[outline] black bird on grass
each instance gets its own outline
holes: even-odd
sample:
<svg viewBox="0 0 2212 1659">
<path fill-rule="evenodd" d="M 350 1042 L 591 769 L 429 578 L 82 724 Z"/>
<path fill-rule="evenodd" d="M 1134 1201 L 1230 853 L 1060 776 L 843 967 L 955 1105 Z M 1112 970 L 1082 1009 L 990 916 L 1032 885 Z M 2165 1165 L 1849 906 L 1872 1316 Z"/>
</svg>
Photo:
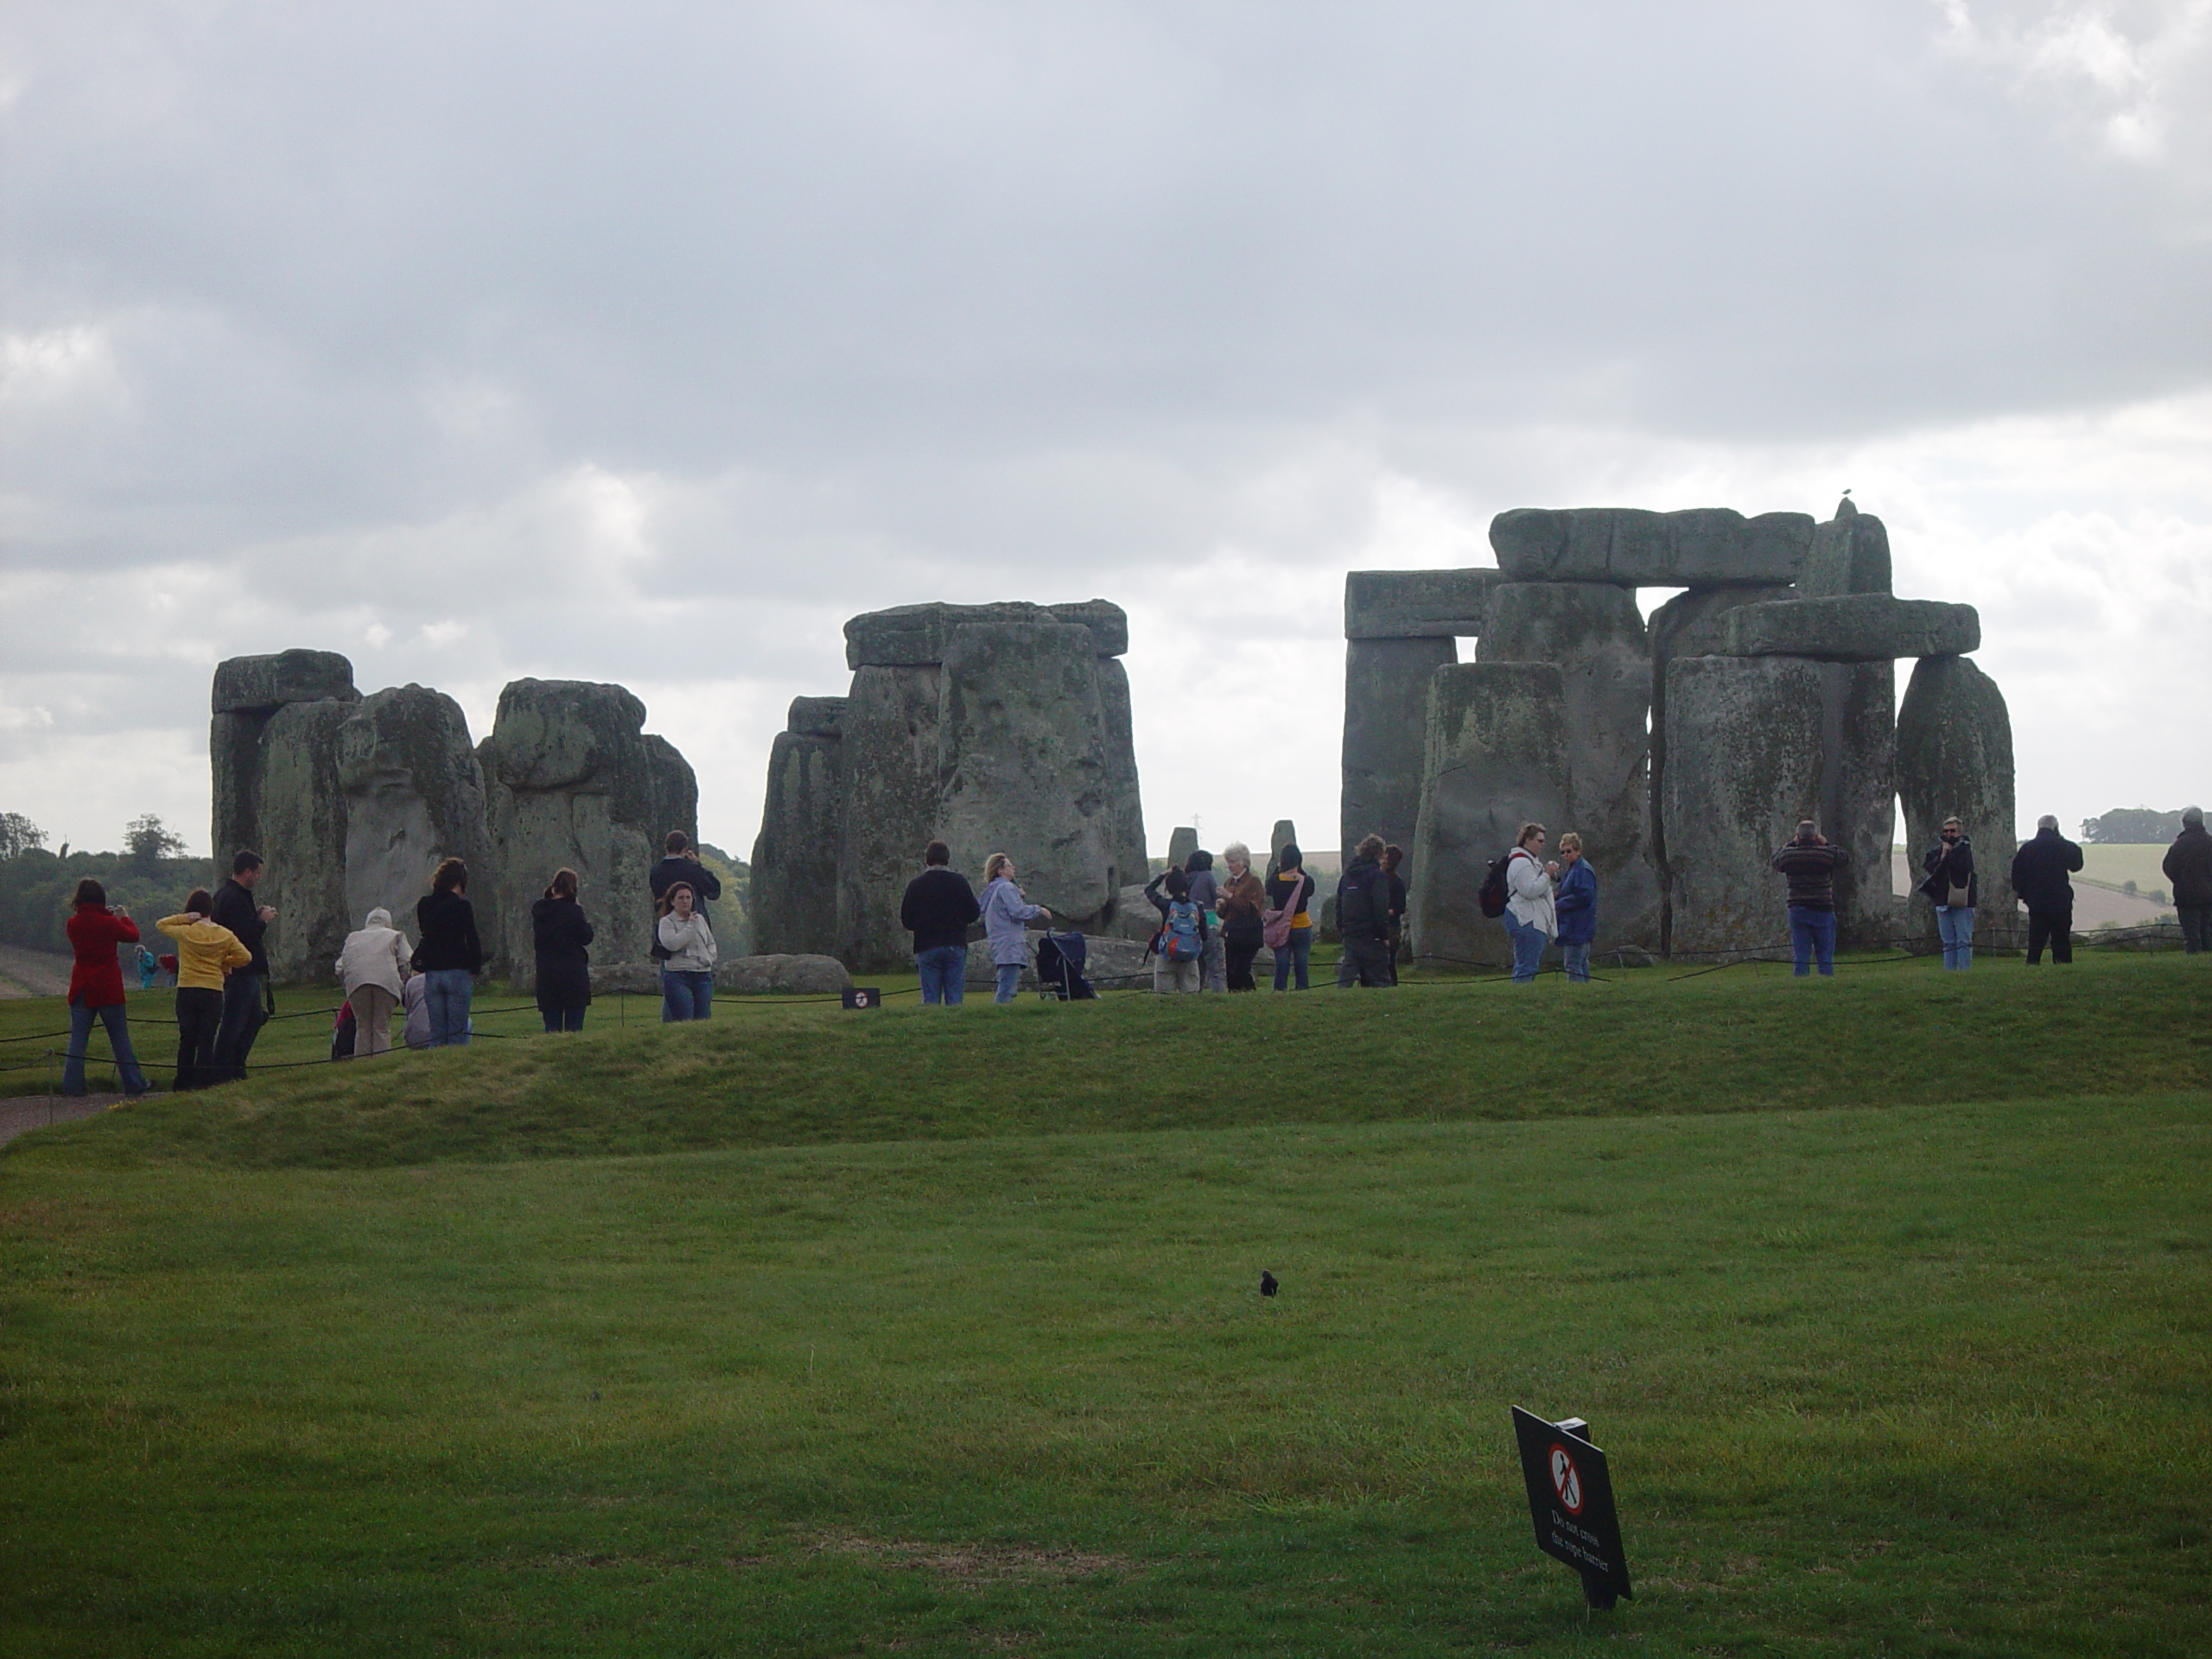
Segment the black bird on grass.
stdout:
<svg viewBox="0 0 2212 1659">
<path fill-rule="evenodd" d="M 1260 1282 L 1260 1290 L 1262 1297 L 1273 1297 L 1278 1293 L 1279 1282 L 1271 1271 L 1263 1270 Z"/>
</svg>

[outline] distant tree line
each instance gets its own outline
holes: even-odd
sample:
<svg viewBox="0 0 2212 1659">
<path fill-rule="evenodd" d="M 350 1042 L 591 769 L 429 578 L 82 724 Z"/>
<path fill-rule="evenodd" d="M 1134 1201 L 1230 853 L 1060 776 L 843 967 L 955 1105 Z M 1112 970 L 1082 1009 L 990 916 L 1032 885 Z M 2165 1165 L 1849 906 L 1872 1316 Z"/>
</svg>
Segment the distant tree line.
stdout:
<svg viewBox="0 0 2212 1659">
<path fill-rule="evenodd" d="M 2081 835 L 2084 842 L 2106 844 L 2152 844 L 2170 842 L 2181 832 L 2181 808 L 2168 812 L 2139 807 L 2132 809 L 2114 809 L 2082 822 Z"/>
<path fill-rule="evenodd" d="M 213 886 L 213 861 L 177 856 L 185 843 L 154 814 L 143 814 L 127 827 L 123 851 L 94 852 L 46 849 L 47 834 L 22 813 L 0 813 L 0 944 L 56 953 L 69 950 L 65 927 L 76 886 L 86 876 L 96 877 L 105 886 L 111 904 L 121 904 L 142 924 L 174 912 L 194 886 Z"/>
</svg>

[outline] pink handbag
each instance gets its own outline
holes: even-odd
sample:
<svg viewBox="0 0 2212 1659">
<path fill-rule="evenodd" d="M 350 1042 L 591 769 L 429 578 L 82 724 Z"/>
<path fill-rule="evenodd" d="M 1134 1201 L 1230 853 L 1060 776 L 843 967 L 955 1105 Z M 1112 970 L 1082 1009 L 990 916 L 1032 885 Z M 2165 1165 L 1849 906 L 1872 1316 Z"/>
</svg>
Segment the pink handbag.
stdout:
<svg viewBox="0 0 2212 1659">
<path fill-rule="evenodd" d="M 1306 894 L 1312 888 L 1312 879 L 1301 871 L 1299 884 L 1292 892 L 1285 906 L 1280 909 L 1269 908 L 1262 910 L 1262 941 L 1269 950 L 1279 950 L 1287 945 L 1292 931 L 1292 920 L 1302 907 Z"/>
</svg>

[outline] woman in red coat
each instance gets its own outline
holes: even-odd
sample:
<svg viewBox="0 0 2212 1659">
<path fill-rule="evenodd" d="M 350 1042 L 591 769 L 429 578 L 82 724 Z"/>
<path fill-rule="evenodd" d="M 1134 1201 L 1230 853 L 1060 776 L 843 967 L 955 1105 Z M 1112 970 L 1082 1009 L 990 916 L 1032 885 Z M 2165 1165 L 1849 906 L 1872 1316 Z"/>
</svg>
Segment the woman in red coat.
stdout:
<svg viewBox="0 0 2212 1659">
<path fill-rule="evenodd" d="M 66 931 L 75 955 L 68 995 L 72 1027 L 61 1086 L 63 1095 L 86 1095 L 86 1054 L 95 1017 L 106 1026 L 113 1057 L 126 1094 L 133 1099 L 147 1092 L 149 1084 L 137 1060 L 129 1036 L 124 991 L 117 954 L 118 945 L 139 942 L 138 927 L 119 906 L 111 912 L 102 883 L 88 877 L 79 882 Z"/>
</svg>

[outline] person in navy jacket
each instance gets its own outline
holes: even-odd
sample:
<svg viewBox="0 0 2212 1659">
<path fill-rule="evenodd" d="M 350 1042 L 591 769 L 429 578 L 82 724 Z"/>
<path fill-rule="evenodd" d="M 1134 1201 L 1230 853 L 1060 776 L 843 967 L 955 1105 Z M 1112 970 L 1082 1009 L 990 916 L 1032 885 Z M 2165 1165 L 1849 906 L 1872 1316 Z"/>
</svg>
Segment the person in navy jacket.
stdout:
<svg viewBox="0 0 2212 1659">
<path fill-rule="evenodd" d="M 1571 982 L 1589 982 L 1588 958 L 1595 934 L 1597 882 L 1593 868 L 1583 855 L 1582 839 L 1577 832 L 1568 831 L 1561 835 L 1557 848 L 1562 866 L 1553 902 L 1558 925 L 1557 941 L 1561 949 L 1567 976 Z"/>
</svg>

